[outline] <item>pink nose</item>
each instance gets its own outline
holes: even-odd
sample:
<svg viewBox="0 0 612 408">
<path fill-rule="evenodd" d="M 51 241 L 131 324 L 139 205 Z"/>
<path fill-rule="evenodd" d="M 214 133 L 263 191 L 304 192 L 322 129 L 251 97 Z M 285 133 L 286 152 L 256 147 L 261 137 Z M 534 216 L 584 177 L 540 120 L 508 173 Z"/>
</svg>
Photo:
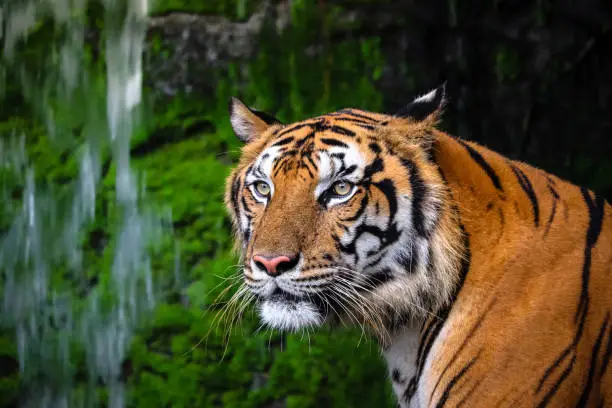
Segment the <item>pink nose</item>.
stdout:
<svg viewBox="0 0 612 408">
<path fill-rule="evenodd" d="M 252 258 L 257 267 L 264 270 L 268 275 L 272 276 L 276 276 L 293 268 L 297 263 L 297 256 L 293 256 L 291 257 L 283 255 L 279 256 L 268 256 L 256 255 Z"/>
</svg>

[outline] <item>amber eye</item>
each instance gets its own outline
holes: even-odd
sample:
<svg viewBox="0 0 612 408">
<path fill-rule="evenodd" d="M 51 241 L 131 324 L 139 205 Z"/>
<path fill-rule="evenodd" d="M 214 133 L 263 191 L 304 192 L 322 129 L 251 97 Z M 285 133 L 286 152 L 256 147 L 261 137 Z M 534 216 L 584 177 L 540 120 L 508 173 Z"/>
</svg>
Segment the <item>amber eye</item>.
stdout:
<svg viewBox="0 0 612 408">
<path fill-rule="evenodd" d="M 264 197 L 270 196 L 269 195 L 271 191 L 270 187 L 267 183 L 262 181 L 257 181 L 254 186 L 257 193 Z"/>
<path fill-rule="evenodd" d="M 345 196 L 349 194 L 352 190 L 352 184 L 346 181 L 338 181 L 332 186 L 331 190 L 335 195 L 340 196 Z"/>
</svg>

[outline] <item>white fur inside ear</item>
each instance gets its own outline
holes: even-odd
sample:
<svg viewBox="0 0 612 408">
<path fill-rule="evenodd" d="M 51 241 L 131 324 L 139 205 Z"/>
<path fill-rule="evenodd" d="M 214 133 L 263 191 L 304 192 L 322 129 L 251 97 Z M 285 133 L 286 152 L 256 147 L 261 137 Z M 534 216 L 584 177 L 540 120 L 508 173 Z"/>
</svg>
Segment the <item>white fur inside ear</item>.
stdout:
<svg viewBox="0 0 612 408">
<path fill-rule="evenodd" d="M 236 112 L 231 115 L 230 121 L 233 129 L 238 138 L 243 141 L 248 141 L 252 135 L 254 129 L 252 123 L 251 123 L 243 117 L 237 112 Z"/>
<path fill-rule="evenodd" d="M 428 93 L 418 97 L 414 99 L 413 103 L 429 103 L 435 100 L 436 97 L 438 92 L 440 92 L 440 90 L 438 89 L 434 89 Z"/>
</svg>

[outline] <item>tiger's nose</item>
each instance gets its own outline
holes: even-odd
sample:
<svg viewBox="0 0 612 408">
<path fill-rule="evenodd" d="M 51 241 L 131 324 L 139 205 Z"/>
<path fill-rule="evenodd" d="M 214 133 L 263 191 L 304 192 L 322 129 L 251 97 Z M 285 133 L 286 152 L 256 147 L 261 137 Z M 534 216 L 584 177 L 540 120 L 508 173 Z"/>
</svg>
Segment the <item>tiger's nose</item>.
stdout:
<svg viewBox="0 0 612 408">
<path fill-rule="evenodd" d="M 291 270 L 296 266 L 299 260 L 299 255 L 295 255 L 287 256 L 288 255 L 273 256 L 255 255 L 252 259 L 256 267 L 271 276 L 274 277 Z"/>
</svg>

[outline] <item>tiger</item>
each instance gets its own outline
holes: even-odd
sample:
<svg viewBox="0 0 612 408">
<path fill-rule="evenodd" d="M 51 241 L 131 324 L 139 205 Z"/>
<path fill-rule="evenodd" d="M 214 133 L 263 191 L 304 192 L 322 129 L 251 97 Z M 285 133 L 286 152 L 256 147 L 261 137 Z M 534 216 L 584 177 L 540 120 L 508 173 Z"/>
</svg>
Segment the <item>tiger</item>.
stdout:
<svg viewBox="0 0 612 408">
<path fill-rule="evenodd" d="M 526 163 L 509 158 L 472 141 L 463 139 L 440 130 L 440 121 L 448 100 L 445 83 L 417 97 L 393 115 L 349 108 L 284 125 L 272 115 L 250 107 L 235 97 L 228 104 L 231 127 L 242 144 L 238 162 L 226 180 L 225 203 L 232 221 L 242 270 L 241 283 L 254 300 L 255 310 L 263 326 L 292 333 L 340 323 L 367 329 L 381 349 L 398 407 L 612 407 L 612 211 L 605 199 L 589 190 Z"/>
</svg>

